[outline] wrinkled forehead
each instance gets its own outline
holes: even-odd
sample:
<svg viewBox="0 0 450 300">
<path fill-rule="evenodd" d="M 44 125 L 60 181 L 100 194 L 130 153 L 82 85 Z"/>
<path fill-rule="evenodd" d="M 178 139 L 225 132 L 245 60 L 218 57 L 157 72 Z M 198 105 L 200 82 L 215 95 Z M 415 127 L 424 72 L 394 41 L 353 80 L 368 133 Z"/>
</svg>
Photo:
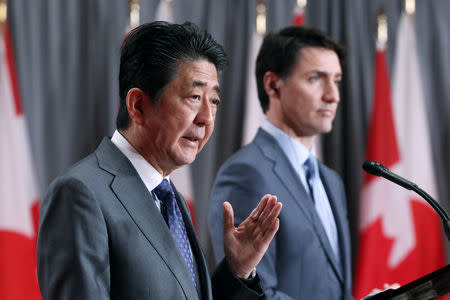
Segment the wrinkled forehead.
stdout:
<svg viewBox="0 0 450 300">
<path fill-rule="evenodd" d="M 214 64 L 204 59 L 199 60 L 191 61 L 184 61 L 179 64 L 179 71 L 174 79 L 174 80 L 179 82 L 184 88 L 189 89 L 202 88 L 211 89 L 219 93 L 220 91 L 218 79 L 218 73 L 216 68 Z"/>
</svg>

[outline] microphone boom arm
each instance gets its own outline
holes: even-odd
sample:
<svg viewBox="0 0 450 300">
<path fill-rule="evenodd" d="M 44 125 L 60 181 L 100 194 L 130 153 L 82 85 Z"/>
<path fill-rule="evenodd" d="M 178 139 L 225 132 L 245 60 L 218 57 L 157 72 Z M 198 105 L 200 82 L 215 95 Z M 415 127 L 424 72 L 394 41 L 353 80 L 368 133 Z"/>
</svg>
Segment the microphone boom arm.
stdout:
<svg viewBox="0 0 450 300">
<path fill-rule="evenodd" d="M 431 196 L 418 186 L 414 183 L 409 181 L 398 175 L 392 172 L 387 168 L 380 163 L 379 162 L 366 160 L 363 164 L 362 169 L 368 173 L 376 176 L 380 176 L 401 186 L 416 193 L 429 203 L 434 210 L 438 213 L 442 220 L 444 229 L 448 240 L 450 241 L 450 219 L 448 215 L 442 207 Z"/>
</svg>

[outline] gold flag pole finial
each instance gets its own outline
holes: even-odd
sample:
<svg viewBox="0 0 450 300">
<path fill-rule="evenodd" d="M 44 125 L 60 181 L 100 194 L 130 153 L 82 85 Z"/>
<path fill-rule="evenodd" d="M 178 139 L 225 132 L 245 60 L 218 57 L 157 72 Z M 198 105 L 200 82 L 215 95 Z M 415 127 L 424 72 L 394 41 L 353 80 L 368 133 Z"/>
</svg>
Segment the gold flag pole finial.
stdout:
<svg viewBox="0 0 450 300">
<path fill-rule="evenodd" d="M 410 15 L 414 15 L 415 11 L 415 0 L 405 0 L 405 9 L 406 13 Z"/>
<path fill-rule="evenodd" d="M 6 0 L 0 0 L 0 22 L 2 25 L 6 22 L 7 16 L 7 4 Z"/>
<path fill-rule="evenodd" d="M 377 42 L 382 45 L 385 45 L 387 42 L 388 38 L 387 21 L 387 17 L 385 13 L 384 12 L 380 12 L 378 15 L 377 20 Z"/>
<path fill-rule="evenodd" d="M 139 0 L 130 0 L 129 2 L 130 8 L 130 12 L 129 21 L 130 29 L 132 29 L 140 25 L 140 9 Z"/>
<path fill-rule="evenodd" d="M 305 8 L 307 4 L 307 0 L 297 0 L 297 6 L 303 9 Z"/>
<path fill-rule="evenodd" d="M 265 1 L 258 1 L 256 7 L 256 30 L 258 34 L 263 35 L 266 33 L 266 6 L 264 2 Z"/>
</svg>

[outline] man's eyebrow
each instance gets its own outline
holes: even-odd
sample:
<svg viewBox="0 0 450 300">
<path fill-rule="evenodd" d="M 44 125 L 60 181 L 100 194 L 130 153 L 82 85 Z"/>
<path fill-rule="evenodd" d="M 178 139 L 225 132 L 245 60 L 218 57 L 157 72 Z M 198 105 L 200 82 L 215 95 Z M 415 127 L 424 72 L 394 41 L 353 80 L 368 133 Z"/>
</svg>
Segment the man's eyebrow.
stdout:
<svg viewBox="0 0 450 300">
<path fill-rule="evenodd" d="M 334 73 L 333 75 L 333 73 L 322 70 L 314 69 L 316 70 L 312 70 L 309 72 L 307 73 L 314 73 L 320 76 L 327 76 L 331 75 L 335 77 L 342 77 L 342 73 Z"/>
<path fill-rule="evenodd" d="M 199 80 L 194 80 L 192 83 L 192 87 L 194 88 L 198 86 L 204 87 L 207 86 L 207 83 Z M 220 89 L 218 85 L 216 85 L 212 88 L 219 94 L 220 94 Z"/>
</svg>

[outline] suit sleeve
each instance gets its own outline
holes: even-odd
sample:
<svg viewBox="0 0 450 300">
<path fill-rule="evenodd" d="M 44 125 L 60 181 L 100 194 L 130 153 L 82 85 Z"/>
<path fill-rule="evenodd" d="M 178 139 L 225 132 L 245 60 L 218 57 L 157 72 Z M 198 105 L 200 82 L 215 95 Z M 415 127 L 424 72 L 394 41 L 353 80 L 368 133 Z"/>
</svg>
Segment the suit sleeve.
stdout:
<svg viewBox="0 0 450 300">
<path fill-rule="evenodd" d="M 224 165 L 217 175 L 211 197 L 209 213 L 209 228 L 216 261 L 220 261 L 224 256 L 223 243 L 223 235 L 222 202 L 229 201 L 233 207 L 236 226 L 244 220 L 258 204 L 262 196 L 273 191 L 267 190 L 269 177 L 265 175 L 273 173 L 271 169 L 264 170 L 242 162 L 238 163 L 232 162 Z M 294 299 L 277 289 L 278 284 L 276 256 L 277 240 L 275 235 L 266 253 L 256 268 L 262 282 L 267 299 L 278 299 L 289 300 Z M 278 200 L 283 203 L 283 198 Z"/>
<path fill-rule="evenodd" d="M 251 300 L 257 300 L 266 299 L 261 284 L 258 274 L 255 278 L 248 280 L 242 280 L 237 277 L 231 272 L 225 259 L 223 259 L 216 268 L 212 276 L 212 291 L 214 300 L 238 300 L 242 299 Z"/>
<path fill-rule="evenodd" d="M 93 196 L 83 183 L 74 179 L 66 178 L 57 180 L 50 188 L 42 204 L 38 239 L 37 250 L 37 268 L 39 285 L 43 299 L 50 300 L 56 299 L 60 300 L 67 299 L 90 299 L 94 300 L 110 299 L 110 272 L 107 228 L 99 206 Z"/>
</svg>

